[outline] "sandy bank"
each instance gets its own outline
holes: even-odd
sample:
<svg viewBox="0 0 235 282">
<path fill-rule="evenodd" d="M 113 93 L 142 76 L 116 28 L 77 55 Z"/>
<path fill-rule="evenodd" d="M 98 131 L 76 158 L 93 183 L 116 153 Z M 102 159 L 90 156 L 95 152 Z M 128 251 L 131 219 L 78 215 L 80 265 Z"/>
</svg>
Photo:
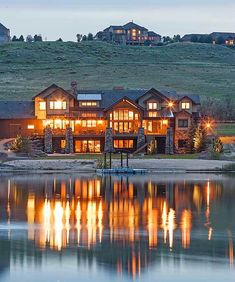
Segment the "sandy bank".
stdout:
<svg viewBox="0 0 235 282">
<path fill-rule="evenodd" d="M 214 171 L 223 169 L 224 166 L 228 164 L 235 163 L 230 161 L 206 160 L 197 160 L 159 159 L 133 159 L 129 161 L 129 167 L 136 168 L 147 169 L 151 171 L 191 171 Z M 90 172 L 94 172 L 96 169 L 96 160 L 76 160 L 68 159 L 64 160 L 57 159 L 59 160 L 17 160 L 5 162 L 1 169 L 4 170 L 18 170 L 37 171 L 69 171 Z M 113 167 L 120 166 L 120 160 L 113 160 Z"/>
</svg>

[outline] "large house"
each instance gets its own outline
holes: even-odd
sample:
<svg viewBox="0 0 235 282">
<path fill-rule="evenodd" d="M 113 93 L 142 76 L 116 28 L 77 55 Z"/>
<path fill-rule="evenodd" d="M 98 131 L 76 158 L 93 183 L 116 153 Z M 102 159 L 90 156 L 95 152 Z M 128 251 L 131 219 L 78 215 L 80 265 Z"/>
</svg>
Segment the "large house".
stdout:
<svg viewBox="0 0 235 282">
<path fill-rule="evenodd" d="M 150 31 L 146 28 L 139 25 L 133 22 L 130 22 L 122 26 L 116 26 L 112 25 L 97 33 L 96 38 L 103 41 L 112 42 L 119 44 L 130 45 L 156 44 L 160 42 L 161 42 L 161 35 L 158 34 L 152 31 Z"/>
<path fill-rule="evenodd" d="M 5 43 L 10 41 L 10 30 L 6 28 L 3 24 L 0 23 L 0 43 Z"/>
<path fill-rule="evenodd" d="M 229 32 L 213 32 L 209 34 L 187 34 L 182 37 L 182 41 L 185 42 L 199 41 L 202 39 L 206 37 L 210 39 L 213 43 L 225 44 L 229 46 L 231 46 L 235 45 L 235 33 Z"/>
<path fill-rule="evenodd" d="M 94 153 L 124 150 L 131 152 L 145 152 L 150 149 L 157 153 L 183 153 L 187 151 L 187 141 L 190 127 L 192 123 L 197 123 L 200 118 L 199 108 L 200 100 L 198 95 L 181 95 L 173 91 L 159 90 L 152 88 L 148 90 L 126 90 L 120 87 L 105 91 L 97 90 L 77 90 L 77 85 L 74 81 L 70 90 L 66 90 L 54 84 L 45 89 L 34 97 L 32 101 L 20 102 L 16 101 L 0 102 L 0 138 L 12 138 L 18 135 L 35 137 L 42 140 L 47 153 L 59 152 L 74 153 Z"/>
</svg>

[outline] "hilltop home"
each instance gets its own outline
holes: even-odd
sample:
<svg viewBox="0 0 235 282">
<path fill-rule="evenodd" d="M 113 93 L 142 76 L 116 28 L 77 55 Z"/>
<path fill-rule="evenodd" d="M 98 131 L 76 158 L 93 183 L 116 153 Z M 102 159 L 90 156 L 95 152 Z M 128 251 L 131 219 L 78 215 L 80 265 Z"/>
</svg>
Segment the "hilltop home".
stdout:
<svg viewBox="0 0 235 282">
<path fill-rule="evenodd" d="M 10 30 L 5 27 L 5 26 L 0 23 L 0 43 L 6 43 L 10 41 Z"/>
<path fill-rule="evenodd" d="M 70 90 L 66 90 L 54 84 L 44 90 L 33 97 L 33 101 L 21 102 L 12 101 L 8 102 L 0 101 L 0 138 L 12 138 L 18 135 L 34 137 L 42 141 L 47 153 L 59 152 L 74 153 L 99 153 L 104 151 L 125 150 L 132 152 L 145 152 L 149 149 L 156 153 L 187 153 L 187 142 L 190 125 L 199 122 L 200 116 L 199 110 L 200 100 L 198 95 L 181 95 L 173 91 L 159 90 L 152 88 L 148 90 L 127 90 L 120 88 L 105 91 L 97 90 L 77 90 L 77 85 L 74 81 Z"/>
<path fill-rule="evenodd" d="M 235 33 L 225 32 L 213 32 L 209 34 L 187 34 L 182 37 L 182 41 L 185 42 L 199 41 L 202 39 L 206 37 L 210 38 L 212 43 L 217 44 L 215 43 L 222 44 L 226 44 L 227 46 L 231 46 L 235 45 Z"/>
<path fill-rule="evenodd" d="M 132 22 L 130 22 L 122 26 L 116 26 L 112 25 L 102 31 L 98 32 L 96 36 L 96 38 L 103 41 L 112 42 L 119 44 L 130 45 L 142 45 L 146 43 L 152 44 L 156 44 L 160 42 L 161 42 L 161 35 L 158 34 L 152 31 L 148 31 L 148 29 Z"/>
</svg>

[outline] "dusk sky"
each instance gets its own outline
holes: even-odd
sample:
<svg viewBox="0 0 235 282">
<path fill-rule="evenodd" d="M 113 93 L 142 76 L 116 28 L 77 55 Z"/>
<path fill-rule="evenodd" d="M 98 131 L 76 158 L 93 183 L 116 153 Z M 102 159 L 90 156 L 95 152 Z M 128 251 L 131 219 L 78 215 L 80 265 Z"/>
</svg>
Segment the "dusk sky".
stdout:
<svg viewBox="0 0 235 282">
<path fill-rule="evenodd" d="M 91 31 L 94 34 L 99 31 L 110 25 L 121 25 L 132 20 L 137 23 L 146 27 L 162 35 L 169 35 L 191 33 L 209 33 L 213 31 L 226 31 L 235 32 L 235 0 L 120 0 L 118 1 L 102 0 L 0 0 L 0 22 L 11 29 L 11 36 L 15 35 L 42 34 L 44 39 L 50 40 L 54 40 L 60 37 L 64 40 L 76 40 L 76 33 L 86 34 Z"/>
</svg>

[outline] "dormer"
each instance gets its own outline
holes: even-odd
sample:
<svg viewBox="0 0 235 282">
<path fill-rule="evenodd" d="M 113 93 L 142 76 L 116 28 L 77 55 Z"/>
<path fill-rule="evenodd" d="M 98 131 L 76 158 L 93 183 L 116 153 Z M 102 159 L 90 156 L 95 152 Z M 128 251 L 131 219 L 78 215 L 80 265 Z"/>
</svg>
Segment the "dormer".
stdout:
<svg viewBox="0 0 235 282">
<path fill-rule="evenodd" d="M 86 94 L 80 93 L 77 95 L 77 99 L 80 108 L 99 108 L 102 99 L 102 95 L 100 94 Z"/>
<path fill-rule="evenodd" d="M 178 103 L 179 103 L 179 111 L 183 111 L 182 110 L 186 111 L 190 113 L 192 113 L 193 107 L 193 102 L 191 98 L 187 96 L 185 96 L 181 98 Z"/>
<path fill-rule="evenodd" d="M 141 96 L 141 97 L 138 98 L 138 104 L 145 109 L 146 112 L 149 117 L 156 117 L 158 116 L 157 111 L 161 111 L 163 109 L 167 108 L 170 102 L 169 98 L 167 97 L 163 94 L 155 89 L 152 88 Z"/>
</svg>

